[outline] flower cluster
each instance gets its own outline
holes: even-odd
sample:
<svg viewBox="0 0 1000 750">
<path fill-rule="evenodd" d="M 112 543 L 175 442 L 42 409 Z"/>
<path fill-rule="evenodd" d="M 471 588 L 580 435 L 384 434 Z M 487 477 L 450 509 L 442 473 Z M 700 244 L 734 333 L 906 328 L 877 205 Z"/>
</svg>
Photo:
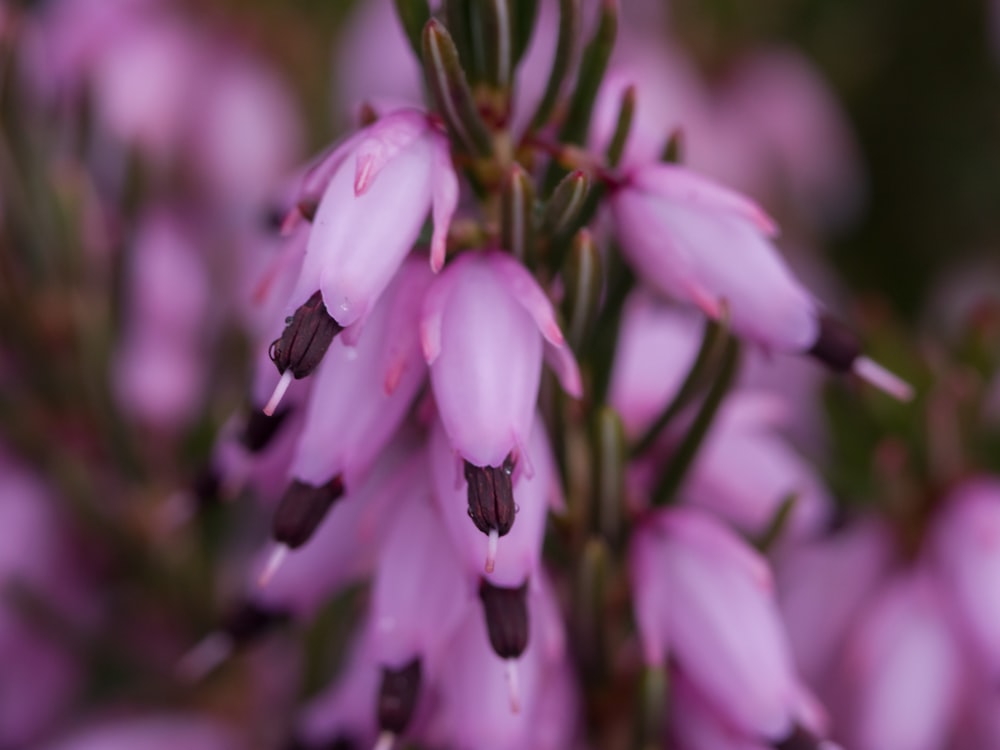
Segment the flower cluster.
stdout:
<svg viewBox="0 0 1000 750">
<path fill-rule="evenodd" d="M 295 750 L 413 747 L 472 750 L 662 747 L 699 750 L 929 750 L 997 747 L 995 679 L 1000 660 L 1000 478 L 978 464 L 954 413 L 989 400 L 959 376 L 930 400 L 931 430 L 891 438 L 911 413 L 914 388 L 866 353 L 860 337 L 802 279 L 836 299 L 809 247 L 822 228 L 849 222 L 863 194 L 863 171 L 836 107 L 803 59 L 778 51 L 749 58 L 730 79 L 709 82 L 651 31 L 654 5 L 572 0 L 365 0 L 338 44 L 357 127 L 297 170 L 300 125 L 282 84 L 240 50 L 161 0 L 54 0 L 36 10 L 0 11 L 0 42 L 13 18 L 20 26 L 15 58 L 28 109 L 70 124 L 55 160 L 79 164 L 84 175 L 70 192 L 89 276 L 112 280 L 122 297 L 94 313 L 113 334 L 80 333 L 108 348 L 98 404 L 112 439 L 84 455 L 96 464 L 111 453 L 129 470 L 40 479 L 2 445 L 0 480 L 0 594 L 0 702 L 0 747 L 99 748 L 242 748 L 239 726 L 212 716 L 212 673 L 241 658 L 249 712 L 276 715 L 260 744 Z M 170 711 L 116 695 L 125 716 L 56 717 L 106 688 L 72 644 L 95 641 L 106 653 L 117 627 L 129 633 L 121 649 L 144 654 L 132 680 L 172 704 Z M 152 617 L 128 611 L 149 581 L 171 581 Z M 316 652 L 334 618 L 346 640 L 335 670 Z M 820 388 L 832 384 L 831 421 L 854 429 L 828 431 L 819 412 Z M 64 495 L 85 498 L 81 524 L 58 518 Z M 779 250 L 779 222 L 743 189 L 759 192 L 792 229 Z M 247 371 L 231 381 L 218 375 L 243 349 Z M 143 463 L 168 465 L 167 479 L 143 480 Z M 21 363 L 0 347 L 0 383 Z M 116 495 L 157 499 L 147 516 Z M 197 479 L 183 458 L 203 445 Z M 74 420 L 59 435 L 86 446 Z M 879 503 L 849 503 L 875 484 Z M 182 627 L 163 613 L 187 607 Z M 61 331 L 55 314 L 38 329 Z"/>
</svg>

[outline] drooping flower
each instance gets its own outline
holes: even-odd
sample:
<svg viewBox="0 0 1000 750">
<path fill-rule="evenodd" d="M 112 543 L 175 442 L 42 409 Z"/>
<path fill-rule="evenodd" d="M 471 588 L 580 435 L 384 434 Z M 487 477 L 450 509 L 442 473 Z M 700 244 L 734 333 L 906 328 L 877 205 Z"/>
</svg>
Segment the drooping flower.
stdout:
<svg viewBox="0 0 1000 750">
<path fill-rule="evenodd" d="M 734 727 L 750 736 L 780 741 L 792 732 L 796 716 L 799 690 L 787 641 L 774 596 L 772 576 L 765 560 L 730 531 L 701 511 L 676 507 L 660 513 L 635 532 L 631 546 L 629 563 L 637 622 L 646 661 L 651 665 L 665 666 L 668 654 L 713 707 Z"/>
<path fill-rule="evenodd" d="M 933 528 L 932 547 L 934 556 L 947 584 L 946 589 L 978 655 L 983 659 L 985 668 L 994 675 L 1000 675 L 1000 605 L 996 593 L 1000 588 L 1000 478 L 980 477 L 962 483 L 945 498 L 942 512 Z"/>
<path fill-rule="evenodd" d="M 501 541 L 485 537 L 469 520 L 467 497 L 468 487 L 442 425 L 438 421 L 433 428 L 429 443 L 429 457 L 433 473 L 435 496 L 451 540 L 460 552 L 466 568 L 476 574 L 483 574 L 494 585 L 509 587 L 521 587 L 539 565 L 547 512 L 550 507 L 562 505 L 562 496 L 543 422 L 536 418 L 527 447 L 532 459 L 533 473 L 522 471 L 516 472 L 511 486 L 517 498 L 516 522 Z"/>
<path fill-rule="evenodd" d="M 421 332 L 424 354 L 431 367 L 431 382 L 442 424 L 455 453 L 465 462 L 470 516 L 483 533 L 497 537 L 507 533 L 513 523 L 515 506 L 512 490 L 512 475 L 519 462 L 531 474 L 534 457 L 530 455 L 529 444 L 540 384 L 544 348 L 566 392 L 578 398 L 582 388 L 579 370 L 558 326 L 552 305 L 531 274 L 513 258 L 500 252 L 470 253 L 454 261 L 432 286 L 424 303 Z"/>
<path fill-rule="evenodd" d="M 962 686 L 965 676 L 960 649 L 950 625 L 939 582 L 930 571 L 917 569 L 890 582 L 876 596 L 858 624 L 844 657 L 844 665 L 849 711 L 844 723 L 852 747 L 861 750 L 879 750 L 892 747 L 901 750 L 934 750 L 946 746 L 961 706 Z"/>
<path fill-rule="evenodd" d="M 345 140 L 306 175 L 298 199 L 297 217 L 304 212 L 313 214 L 305 261 L 291 304 L 295 308 L 319 289 L 329 313 L 343 328 L 353 325 L 368 314 L 417 239 L 429 210 L 434 214 L 434 231 L 431 242 L 431 267 L 438 271 L 444 264 L 448 227 L 458 199 L 458 180 L 452 166 L 448 141 L 428 115 L 418 110 L 406 109 L 392 112 Z"/>
</svg>

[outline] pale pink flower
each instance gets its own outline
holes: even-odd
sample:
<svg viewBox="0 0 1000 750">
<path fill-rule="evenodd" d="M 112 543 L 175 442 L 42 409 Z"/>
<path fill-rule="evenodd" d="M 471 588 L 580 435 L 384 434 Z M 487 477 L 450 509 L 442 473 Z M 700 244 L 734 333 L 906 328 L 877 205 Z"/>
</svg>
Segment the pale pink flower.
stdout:
<svg viewBox="0 0 1000 750">
<path fill-rule="evenodd" d="M 960 650 L 947 619 L 947 611 L 938 582 L 928 571 L 916 570 L 889 583 L 872 601 L 853 635 L 844 660 L 846 686 L 851 710 L 848 725 L 849 746 L 858 750 L 936 750 L 946 746 L 959 709 L 964 672 Z"/>
<path fill-rule="evenodd" d="M 467 461 L 477 466 L 500 466 L 513 450 L 524 454 L 531 431 L 538 394 L 544 348 L 567 393 L 578 398 L 582 390 L 579 370 L 556 321 L 553 306 L 532 275 L 511 256 L 498 252 L 472 252 L 455 260 L 430 288 L 423 310 L 421 333 L 424 354 L 431 367 L 431 381 L 442 422 L 454 449 Z"/>
<path fill-rule="evenodd" d="M 444 262 L 448 229 L 458 200 L 458 180 L 451 163 L 448 139 L 423 111 L 399 109 L 342 142 L 304 178 L 298 206 L 318 204 L 309 237 L 302 272 L 289 306 L 296 308 L 319 289 L 329 314 L 344 328 L 365 319 L 415 243 L 429 210 L 433 212 L 434 228 L 431 244 L 431 266 L 438 271 Z"/>
<path fill-rule="evenodd" d="M 810 293 L 796 279 L 770 240 L 778 230 L 772 219 L 753 201 L 685 168 L 663 163 L 647 163 L 627 170 L 624 180 L 611 194 L 610 207 L 623 252 L 642 277 L 665 294 L 700 307 L 711 319 L 727 318 L 734 332 L 769 352 L 811 353 L 838 369 L 849 370 L 904 401 L 913 395 L 910 387 L 866 357 L 860 356 L 855 341 L 842 348 L 836 326 L 826 317 Z"/>
<path fill-rule="evenodd" d="M 609 389 L 609 400 L 621 416 L 627 434 L 637 438 L 658 417 L 677 393 L 696 357 L 704 330 L 704 321 L 694 311 L 665 303 L 655 298 L 650 292 L 640 289 L 631 294 L 625 304 Z"/>
<path fill-rule="evenodd" d="M 415 257 L 403 263 L 384 298 L 373 310 L 355 346 L 340 336 L 332 343 L 316 373 L 304 425 L 290 472 L 292 478 L 319 487 L 339 475 L 348 487 L 362 477 L 401 424 L 425 378 L 426 370 L 419 348 L 418 319 L 425 292 L 431 280 L 425 261 Z"/>
<path fill-rule="evenodd" d="M 247 583 L 251 598 L 271 608 L 287 610 L 304 619 L 312 617 L 330 598 L 347 586 L 373 574 L 388 526 L 382 515 L 390 513 L 402 494 L 408 491 L 409 474 L 399 471 L 416 449 L 412 435 L 404 433 L 385 450 L 364 481 L 348 490 L 319 526 L 310 543 L 289 551 L 262 587 L 258 576 L 268 563 L 273 553 L 269 550 L 259 558 Z"/>
<path fill-rule="evenodd" d="M 723 406 L 692 467 L 682 493 L 686 503 L 714 511 L 740 529 L 752 534 L 761 533 L 772 519 L 783 501 L 794 495 L 795 504 L 786 529 L 786 535 L 800 536 L 817 530 L 827 521 L 832 509 L 832 500 L 813 469 L 779 433 L 780 426 L 788 420 L 788 407 L 775 396 L 739 392 L 730 397 Z"/>
<path fill-rule="evenodd" d="M 419 454 L 403 470 L 405 479 L 391 512 L 391 518 L 381 520 L 389 526 L 379 556 L 373 585 L 371 611 L 375 655 L 381 666 L 397 669 L 416 659 L 421 659 L 424 679 L 436 672 L 439 660 L 452 658 L 441 651 L 450 649 L 450 636 L 474 600 L 474 583 L 462 570 L 457 551 L 451 543 L 439 512 L 433 500 L 426 458 Z"/>
<path fill-rule="evenodd" d="M 561 712 L 571 708 L 574 702 L 567 696 L 548 696 L 543 700 L 543 690 L 551 686 L 550 680 L 564 665 L 565 657 L 562 622 L 558 619 L 558 607 L 551 600 L 552 590 L 543 583 L 529 591 L 530 633 L 527 649 L 519 660 L 515 673 L 492 649 L 484 620 L 478 607 L 469 610 L 452 639 L 437 688 L 439 699 L 438 714 L 428 739 L 441 745 L 461 750 L 511 750 L 532 746 L 531 739 L 542 728 L 540 711 L 554 704 Z M 563 714 L 546 717 L 545 721 L 560 721 L 567 730 L 574 720 L 571 714 Z M 512 691 L 518 700 L 511 703 Z"/>
<path fill-rule="evenodd" d="M 724 299 L 734 331 L 773 351 L 808 351 L 819 336 L 816 303 L 794 277 L 768 238 L 776 233 L 775 223 L 752 201 L 682 167 L 652 162 L 630 170 L 623 186 L 612 194 L 610 203 L 622 249 L 643 277 L 666 293 L 699 306 L 711 318 L 720 318 Z"/>
<path fill-rule="evenodd" d="M 852 626 L 873 593 L 883 583 L 893 561 L 893 541 L 887 528 L 872 520 L 851 525 L 824 538 L 780 549 L 775 564 L 780 604 L 798 670 L 811 686 L 825 692 Z"/>
<path fill-rule="evenodd" d="M 945 588 L 955 605 L 955 609 L 986 669 L 995 676 L 1000 675 L 1000 602 L 996 593 L 1000 590 L 1000 479 L 988 475 L 965 481 L 949 493 L 944 501 L 943 509 L 932 528 L 932 552 L 946 584 Z"/>
<path fill-rule="evenodd" d="M 200 406 L 207 367 L 205 348 L 210 321 L 208 272 L 197 252 L 198 244 L 196 235 L 177 214 L 162 210 L 143 219 L 135 238 L 126 280 L 126 324 L 121 341 L 112 363 L 112 378 L 117 401 L 133 417 L 168 430 L 175 430 L 191 422 Z"/>
<path fill-rule="evenodd" d="M 798 705 L 798 688 L 787 640 L 774 597 L 773 583 L 767 562 L 753 549 L 708 515 L 693 509 L 676 508 L 661 512 L 633 534 L 629 564 L 637 623 L 647 664 L 665 666 L 668 655 L 721 715 L 741 732 L 778 741 L 791 732 Z"/>
<path fill-rule="evenodd" d="M 465 568 L 478 575 L 483 575 L 496 586 L 516 588 L 524 584 L 539 565 L 548 508 L 562 505 L 562 494 L 557 472 L 542 420 L 536 418 L 527 447 L 535 472 L 515 471 L 513 491 L 517 501 L 517 521 L 503 538 L 495 542 L 482 534 L 470 520 L 467 499 L 467 483 L 440 420 L 435 423 L 429 443 L 430 462 L 433 472 L 434 494 L 450 538 L 460 552 Z M 484 559 L 488 567 L 484 574 Z"/>
</svg>

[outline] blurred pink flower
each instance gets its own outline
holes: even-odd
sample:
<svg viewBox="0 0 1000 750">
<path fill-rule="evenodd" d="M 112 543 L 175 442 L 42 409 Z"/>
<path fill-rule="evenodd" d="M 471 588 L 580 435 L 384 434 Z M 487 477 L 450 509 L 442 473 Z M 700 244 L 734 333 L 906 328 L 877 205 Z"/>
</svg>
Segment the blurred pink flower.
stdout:
<svg viewBox="0 0 1000 750">
<path fill-rule="evenodd" d="M 659 513 L 635 532 L 630 546 L 629 566 L 637 623 L 647 664 L 663 666 L 672 658 L 695 687 L 734 728 L 751 736 L 779 740 L 791 733 L 797 710 L 799 689 L 786 636 L 775 601 L 771 573 L 763 557 L 703 511 L 674 508 Z"/>
<path fill-rule="evenodd" d="M 872 600 L 857 626 L 847 650 L 843 665 L 850 713 L 844 720 L 850 747 L 860 750 L 936 750 L 947 746 L 962 698 L 964 671 L 960 649 L 948 621 L 948 610 L 938 581 L 928 571 L 916 570 L 889 582 Z"/>
</svg>

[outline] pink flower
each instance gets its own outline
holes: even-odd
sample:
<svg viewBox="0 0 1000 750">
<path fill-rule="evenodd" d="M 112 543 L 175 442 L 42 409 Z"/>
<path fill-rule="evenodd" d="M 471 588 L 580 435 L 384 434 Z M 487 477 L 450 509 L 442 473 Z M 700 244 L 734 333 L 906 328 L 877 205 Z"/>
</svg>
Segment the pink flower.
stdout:
<svg viewBox="0 0 1000 750">
<path fill-rule="evenodd" d="M 734 331 L 769 352 L 810 353 L 836 369 L 850 371 L 903 400 L 912 397 L 912 388 L 861 354 L 859 345 L 823 314 L 811 294 L 795 278 L 771 241 L 777 230 L 773 220 L 752 200 L 681 167 L 660 163 L 649 163 L 628 169 L 624 182 L 611 193 L 610 206 L 623 252 L 642 277 L 662 292 L 701 308 L 710 318 L 719 319 L 725 312 Z"/>
<path fill-rule="evenodd" d="M 431 266 L 436 271 L 443 265 L 449 225 L 458 199 L 458 180 L 451 163 L 448 140 L 424 113 L 416 110 L 401 110 L 388 114 L 340 144 L 305 177 L 298 206 L 318 206 L 309 238 L 303 268 L 290 304 L 295 309 L 319 289 L 328 312 L 343 328 L 356 323 L 372 311 L 376 302 L 417 239 L 429 209 L 433 211 L 434 229 L 431 245 Z"/>
<path fill-rule="evenodd" d="M 647 291 L 641 289 L 632 293 L 625 304 L 609 390 L 611 403 L 621 415 L 626 432 L 636 438 L 651 425 L 677 393 L 696 357 L 705 323 L 694 311 L 663 303 Z"/>
<path fill-rule="evenodd" d="M 753 534 L 763 532 L 783 501 L 790 496 L 795 496 L 795 504 L 785 532 L 799 536 L 817 530 L 827 519 L 832 509 L 832 501 L 813 468 L 779 435 L 777 429 L 787 418 L 785 404 L 775 397 L 747 393 L 733 395 L 724 405 L 693 465 L 683 491 L 686 502 L 714 511 L 740 529 Z"/>
<path fill-rule="evenodd" d="M 564 633 L 550 587 L 542 582 L 528 593 L 531 613 L 529 645 L 513 672 L 510 664 L 494 654 L 479 607 L 470 609 L 450 641 L 447 659 L 437 687 L 440 700 L 437 717 L 429 740 L 437 746 L 507 750 L 536 746 L 530 739 L 543 729 L 542 721 L 560 721 L 564 730 L 570 729 L 574 720 L 572 714 L 563 713 L 543 718 L 541 711 L 550 706 L 564 712 L 575 704 L 570 696 L 543 696 L 543 689 L 551 687 L 551 679 L 565 667 Z"/>
<path fill-rule="evenodd" d="M 316 372 L 305 421 L 290 472 L 292 478 L 319 487 L 340 474 L 348 487 L 360 479 L 399 427 L 425 377 L 426 369 L 420 354 L 417 322 L 422 301 L 431 279 L 431 273 L 420 259 L 414 257 L 403 264 L 394 278 L 384 299 L 374 308 L 355 346 L 342 336 L 334 340 Z"/>
<path fill-rule="evenodd" d="M 439 512 L 432 499 L 429 472 L 424 455 L 418 454 L 403 471 L 405 477 L 388 519 L 383 519 L 389 526 L 378 560 L 372 593 L 373 645 L 377 660 L 383 666 L 396 670 L 415 659 L 421 659 L 424 677 L 438 669 L 438 658 L 451 658 L 440 651 L 449 648 L 451 635 L 474 599 L 472 581 L 461 570 L 457 551 L 450 542 Z"/>
<path fill-rule="evenodd" d="M 988 670 L 995 676 L 1000 675 L 1000 601 L 997 594 L 1000 589 L 1000 479 L 993 477 L 981 477 L 964 482 L 952 491 L 945 500 L 942 513 L 932 528 L 933 552 L 947 584 L 946 588 L 955 604 L 957 612 L 978 652 L 984 660 Z"/>
<path fill-rule="evenodd" d="M 960 652 L 949 624 L 938 581 L 925 571 L 918 570 L 889 584 L 875 597 L 853 636 L 845 661 L 847 688 L 851 697 L 850 747 L 860 750 L 935 750 L 946 746 L 958 711 L 964 675 Z"/>
<path fill-rule="evenodd" d="M 798 669 L 805 679 L 818 690 L 824 690 L 828 685 L 853 623 L 872 594 L 888 573 L 892 559 L 892 541 L 887 528 L 873 522 L 856 523 L 822 540 L 779 550 L 775 568 L 781 607 Z"/>
<path fill-rule="evenodd" d="M 421 335 L 424 354 L 431 367 L 431 382 L 441 419 L 454 449 L 474 466 L 501 466 L 513 450 L 524 453 L 531 430 L 539 389 L 544 345 L 566 392 L 579 398 L 582 388 L 579 371 L 560 330 L 550 301 L 529 272 L 510 256 L 499 252 L 470 252 L 454 261 L 431 287 L 423 308 Z"/>
<path fill-rule="evenodd" d="M 665 666 L 668 654 L 713 707 L 735 728 L 752 736 L 780 740 L 790 733 L 797 708 L 797 686 L 787 640 L 775 602 L 771 574 L 764 559 L 731 532 L 698 510 L 677 508 L 662 512 L 633 534 L 629 563 L 638 628 L 648 664 Z"/>
<path fill-rule="evenodd" d="M 820 335 L 815 301 L 793 276 L 768 238 L 776 233 L 775 223 L 752 201 L 684 168 L 666 164 L 649 163 L 630 170 L 625 184 L 611 195 L 611 206 L 623 251 L 644 277 L 669 295 L 698 305 L 711 318 L 719 318 L 724 299 L 734 330 L 769 350 L 806 352 Z"/>
<path fill-rule="evenodd" d="M 486 578 L 497 587 L 517 588 L 526 582 L 539 565 L 548 507 L 562 504 L 562 494 L 556 469 L 542 421 L 536 418 L 527 449 L 532 458 L 534 471 L 530 476 L 526 471 L 516 472 L 513 491 L 517 499 L 517 521 L 499 543 L 484 536 L 469 519 L 467 500 L 467 484 L 441 423 L 436 421 L 429 443 L 430 460 L 433 472 L 434 494 L 450 538 L 460 552 L 466 568 L 477 575 L 483 574 L 486 559 Z"/>
</svg>

